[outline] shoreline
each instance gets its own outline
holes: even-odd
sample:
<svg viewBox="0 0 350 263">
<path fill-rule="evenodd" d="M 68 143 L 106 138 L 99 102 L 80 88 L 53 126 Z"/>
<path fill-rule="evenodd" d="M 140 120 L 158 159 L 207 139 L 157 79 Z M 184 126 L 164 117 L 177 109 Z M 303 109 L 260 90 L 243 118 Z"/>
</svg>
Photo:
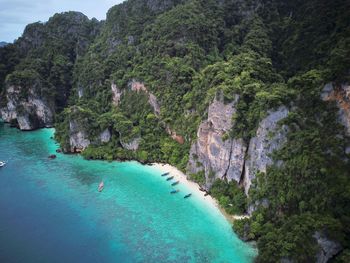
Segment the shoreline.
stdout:
<svg viewBox="0 0 350 263">
<path fill-rule="evenodd" d="M 229 214 L 221 207 L 216 199 L 210 195 L 204 196 L 204 192 L 200 191 L 199 189 L 200 187 L 196 182 L 189 180 L 185 174 L 175 167 L 169 164 L 161 163 L 151 163 L 147 165 L 150 165 L 163 173 L 168 172 L 173 176 L 174 176 L 174 181 L 178 181 L 189 188 L 192 194 L 195 194 L 201 197 L 201 199 L 207 202 L 216 207 L 225 218 L 231 224 L 236 220 L 247 218 L 250 216 L 244 215 L 231 215 Z"/>
<path fill-rule="evenodd" d="M 231 215 L 227 213 L 223 207 L 221 207 L 216 199 L 210 195 L 204 196 L 204 192 L 199 190 L 200 186 L 195 182 L 187 179 L 187 175 L 174 166 L 166 163 L 148 162 L 141 162 L 138 160 L 116 160 L 114 161 L 122 162 L 135 161 L 141 163 L 142 165 L 146 165 L 151 166 L 164 173 L 168 172 L 177 180 L 181 183 L 185 185 L 190 189 L 192 194 L 194 193 L 199 196 L 206 202 L 208 202 L 219 210 L 220 212 L 231 225 L 232 225 L 235 220 L 238 220 L 250 217 L 247 215 Z M 32 131 L 44 129 L 55 129 L 55 127 L 40 127 L 32 130 L 28 130 L 29 132 Z M 63 154 L 81 155 L 81 153 L 65 152 L 62 151 Z M 56 144 L 60 144 L 53 138 L 55 137 L 50 137 L 50 139 L 54 140 Z M 10 124 L 4 121 L 3 120 L 1 123 Z M 10 127 L 13 128 L 19 128 L 17 127 Z M 105 162 L 106 160 L 101 159 Z M 0 117 L 0 121 L 2 120 Z M 18 129 L 21 131 L 23 130 Z"/>
</svg>

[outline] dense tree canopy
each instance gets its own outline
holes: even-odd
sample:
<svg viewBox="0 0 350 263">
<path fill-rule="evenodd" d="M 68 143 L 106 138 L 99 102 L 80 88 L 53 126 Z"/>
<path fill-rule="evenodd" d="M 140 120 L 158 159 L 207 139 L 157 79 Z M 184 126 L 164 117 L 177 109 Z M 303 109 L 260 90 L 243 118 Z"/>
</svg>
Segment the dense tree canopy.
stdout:
<svg viewBox="0 0 350 263">
<path fill-rule="evenodd" d="M 283 123 L 288 125 L 287 143 L 273 155 L 274 160 L 283 165 L 268 167 L 266 173 L 258 173 L 247 199 L 239 184 L 217 180 L 212 187 L 212 193 L 229 213 L 246 212 L 249 205 L 266 201 L 269 206 L 259 206 L 250 219 L 235 221 L 234 228 L 243 238 L 257 240 L 260 262 L 275 262 L 283 258 L 303 262 L 313 262 L 317 248 L 316 240 L 312 237 L 315 231 L 323 231 L 331 238 L 341 243 L 343 250 L 334 260 L 338 262 L 350 262 L 350 246 L 350 198 L 349 155 L 344 150 L 350 143 L 343 126 L 337 122 L 337 108 L 331 103 L 322 101 L 320 96 L 323 85 L 331 81 L 337 84 L 349 82 L 350 54 L 350 6 L 347 0 L 328 1 L 324 0 L 290 1 L 278 0 L 248 1 L 226 0 L 192 0 L 152 1 L 130 0 L 109 9 L 106 21 L 90 20 L 78 13 L 55 14 L 46 24 L 38 23 L 28 25 L 22 37 L 13 44 L 0 48 L 0 93 L 9 85 L 37 86 L 43 96 L 52 101 L 56 110 L 56 137 L 63 147 L 69 145 L 69 120 L 78 119 L 93 143 L 82 153 L 86 158 L 107 159 L 132 159 L 167 162 L 184 170 L 189 158 L 188 153 L 201 120 L 206 118 L 208 105 L 218 93 L 223 94 L 226 103 L 238 95 L 237 113 L 233 116 L 234 126 L 226 137 L 243 138 L 247 143 L 254 136 L 259 123 L 269 110 L 284 104 L 290 108 L 290 113 Z M 112 103 L 112 83 L 124 94 L 118 106 Z M 144 83 L 148 91 L 132 92 L 129 85 L 133 79 Z M 155 113 L 148 101 L 149 92 L 155 95 L 160 105 L 160 114 Z M 137 151 L 126 150 L 122 144 L 140 138 L 140 145 Z M 100 143 L 97 136 L 106 129 L 112 133 L 109 143 Z M 182 145 L 169 136 L 169 129 L 185 139 Z M 194 181 L 204 184 L 204 173 L 191 176 Z"/>
</svg>

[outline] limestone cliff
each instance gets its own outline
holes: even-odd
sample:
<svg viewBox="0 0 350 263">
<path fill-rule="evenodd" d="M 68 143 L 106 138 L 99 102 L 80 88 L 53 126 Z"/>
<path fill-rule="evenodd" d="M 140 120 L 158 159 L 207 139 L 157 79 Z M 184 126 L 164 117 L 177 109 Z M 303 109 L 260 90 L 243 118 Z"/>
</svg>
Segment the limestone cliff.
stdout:
<svg viewBox="0 0 350 263">
<path fill-rule="evenodd" d="M 137 137 L 132 139 L 127 142 L 122 139 L 120 141 L 121 144 L 124 149 L 135 151 L 139 148 L 140 140 L 142 139 L 139 137 Z"/>
<path fill-rule="evenodd" d="M 0 112 L 1 118 L 5 121 L 17 126 L 22 130 L 31 130 L 39 128 L 47 127 L 51 127 L 53 123 L 53 108 L 48 101 L 44 99 L 39 95 L 36 87 L 34 86 L 29 88 L 25 93 L 28 96 L 23 96 L 23 89 L 21 86 L 17 86 L 11 85 L 6 90 L 6 103 L 0 108 Z"/>
<path fill-rule="evenodd" d="M 323 232 L 316 231 L 314 235 L 313 236 L 316 240 L 319 247 L 319 250 L 316 257 L 317 259 L 316 263 L 325 263 L 327 262 L 338 253 L 342 250 L 342 246 L 339 243 L 329 239 Z"/>
<path fill-rule="evenodd" d="M 281 107 L 274 111 L 269 111 L 267 115 L 259 124 L 255 137 L 251 138 L 248 149 L 244 168 L 243 184 L 247 195 L 251 185 L 252 180 L 254 179 L 257 172 L 266 172 L 266 167 L 273 164 L 271 156 L 270 156 L 274 150 L 276 150 L 281 147 L 286 140 L 287 128 L 286 126 L 279 127 L 278 122 L 288 116 L 288 109 L 285 107 Z"/>
<path fill-rule="evenodd" d="M 68 131 L 68 135 L 66 147 L 63 147 L 64 152 L 79 153 L 86 149 L 90 144 L 97 145 L 107 143 L 111 140 L 112 136 L 111 131 L 107 128 L 100 132 L 96 138 L 92 140 L 90 135 L 86 128 L 87 119 L 75 116 L 74 115 L 78 112 L 74 107 L 73 109 L 74 114 L 71 117 L 69 121 Z"/>
<path fill-rule="evenodd" d="M 89 18 L 83 14 L 78 12 L 65 12 L 67 13 L 55 14 L 46 23 L 38 22 L 26 26 L 22 36 L 17 39 L 11 47 L 16 56 L 11 60 L 11 67 L 7 67 L 0 60 L 0 68 L 6 68 L 6 75 L 2 75 L 0 79 L 0 113 L 2 118 L 23 130 L 31 130 L 44 127 L 52 127 L 55 113 L 63 110 L 67 103 L 73 80 L 73 68 L 77 58 L 83 55 L 94 38 L 99 33 L 100 23 L 95 19 L 89 20 Z M 8 53 L 7 49 L 2 48 L 2 53 Z"/>
<path fill-rule="evenodd" d="M 99 138 L 100 142 L 102 143 L 106 143 L 110 141 L 111 137 L 112 136 L 110 130 L 108 129 L 106 129 L 100 133 Z"/>
<path fill-rule="evenodd" d="M 84 124 L 84 118 L 81 117 L 77 108 L 73 107 L 72 109 L 73 115 L 70 120 L 69 125 L 69 141 L 70 149 L 67 149 L 67 151 L 74 152 L 81 152 L 92 143 L 95 145 L 106 143 L 110 141 L 112 137 L 112 135 L 109 129 L 106 129 L 100 132 L 97 140 L 91 140 L 87 132 L 84 127 L 89 125 Z M 149 103 L 153 109 L 156 116 L 158 116 L 160 112 L 160 108 L 157 101 L 156 97 L 151 93 L 147 89 L 143 83 L 133 79 L 129 82 L 128 87 L 131 91 L 138 92 L 142 91 L 145 92 L 149 99 Z M 119 131 L 119 140 L 122 147 L 127 150 L 136 151 L 139 147 L 141 139 L 140 137 L 136 137 L 131 139 L 125 139 L 123 135 Z M 116 84 L 112 82 L 111 86 L 112 100 L 112 104 L 117 108 L 123 98 L 124 90 L 118 88 Z M 78 94 L 79 98 L 84 97 L 84 91 L 82 87 L 78 87 Z M 78 116 L 74 116 L 77 112 Z"/>
<path fill-rule="evenodd" d="M 286 141 L 287 126 L 278 127 L 278 122 L 287 116 L 289 110 L 285 107 L 281 107 L 274 111 L 269 111 L 266 118 L 261 121 L 257 130 L 255 137 L 250 139 L 249 146 L 241 139 L 235 139 L 229 138 L 225 140 L 223 139 L 232 127 L 232 116 L 236 111 L 236 105 L 239 98 L 237 94 L 233 102 L 226 104 L 216 98 L 209 106 L 208 113 L 208 118 L 200 124 L 197 134 L 197 141 L 191 146 L 189 164 L 188 162 L 187 171 L 193 174 L 201 171 L 205 173 L 206 181 L 206 187 L 209 187 L 216 178 L 222 179 L 226 178 L 229 181 L 233 180 L 244 185 L 246 195 L 257 172 L 266 172 L 266 167 L 273 164 L 271 153 L 278 148 Z"/>
<path fill-rule="evenodd" d="M 239 98 L 237 94 L 233 102 L 226 104 L 220 99 L 216 98 L 214 100 L 209 106 L 208 113 L 208 118 L 200 124 L 197 134 L 197 141 L 191 146 L 190 155 L 190 159 L 187 167 L 188 173 L 197 173 L 201 171 L 204 171 L 206 179 L 206 187 L 209 187 L 216 178 L 227 178 L 228 181 L 235 180 L 239 183 L 241 176 L 244 163 L 244 157 L 246 149 L 246 145 L 242 139 L 229 139 L 224 140 L 223 136 L 228 133 L 232 126 L 232 116 L 236 111 L 235 107 Z"/>
<path fill-rule="evenodd" d="M 86 132 L 81 128 L 81 124 L 77 121 L 72 119 L 69 123 L 69 136 L 70 152 L 80 152 L 84 150 L 90 143 L 90 141 Z"/>
<path fill-rule="evenodd" d="M 121 97 L 123 93 L 117 86 L 115 83 L 113 83 L 111 84 L 112 98 L 112 103 L 116 106 L 118 106 L 120 102 L 121 98 Z"/>
</svg>

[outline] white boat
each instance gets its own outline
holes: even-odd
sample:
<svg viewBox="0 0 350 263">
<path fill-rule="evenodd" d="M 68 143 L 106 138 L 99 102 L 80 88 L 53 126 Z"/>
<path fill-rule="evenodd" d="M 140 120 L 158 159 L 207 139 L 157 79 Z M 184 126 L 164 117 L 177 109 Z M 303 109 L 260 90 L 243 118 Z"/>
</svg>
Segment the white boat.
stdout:
<svg viewBox="0 0 350 263">
<path fill-rule="evenodd" d="M 101 192 L 103 190 L 104 186 L 104 185 L 103 181 L 101 181 L 98 187 L 98 191 Z"/>
<path fill-rule="evenodd" d="M 0 167 L 6 166 L 5 165 L 6 163 L 2 161 L 0 161 Z"/>
</svg>

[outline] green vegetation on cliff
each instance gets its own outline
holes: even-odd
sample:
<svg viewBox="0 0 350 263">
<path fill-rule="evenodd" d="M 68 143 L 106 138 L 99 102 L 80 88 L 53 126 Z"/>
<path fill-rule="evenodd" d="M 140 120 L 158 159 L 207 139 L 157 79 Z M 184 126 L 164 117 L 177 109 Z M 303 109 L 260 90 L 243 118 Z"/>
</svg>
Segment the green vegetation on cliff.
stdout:
<svg viewBox="0 0 350 263">
<path fill-rule="evenodd" d="M 166 162 L 185 170 L 189 157 L 189 151 L 201 121 L 206 118 L 208 106 L 217 94 L 222 94 L 226 103 L 239 96 L 231 130 L 223 139 L 242 138 L 248 144 L 268 110 L 284 105 L 290 108 L 289 116 L 282 122 L 288 126 L 287 143 L 272 155 L 278 166 L 271 165 L 265 173 L 258 173 L 249 193 L 249 198 L 245 197 L 241 184 L 216 180 L 211 189 L 212 194 L 229 213 L 241 213 L 253 208 L 252 218 L 235 221 L 234 228 L 245 240 L 256 239 L 259 250 L 258 262 L 275 262 L 285 258 L 298 262 L 313 262 L 318 250 L 315 232 L 322 232 L 330 239 L 339 242 L 343 249 L 334 260 L 338 262 L 349 262 L 350 187 L 349 156 L 345 151 L 350 143 L 343 126 L 339 124 L 335 105 L 321 100 L 320 94 L 325 83 L 332 81 L 337 85 L 349 81 L 350 55 L 350 7 L 346 0 L 327 1 L 323 0 L 293 1 L 271 0 L 264 1 L 204 0 L 130 0 L 110 9 L 104 22 L 91 21 L 80 14 L 70 13 L 55 15 L 45 24 L 37 23 L 29 25 L 20 39 L 14 44 L 0 48 L 0 93 L 9 85 L 32 86 L 39 82 L 41 95 L 52 100 L 56 108 L 56 137 L 64 149 L 70 149 L 71 122 L 79 123 L 79 129 L 84 132 L 91 143 L 82 153 L 84 157 L 96 159 L 135 159 L 147 162 L 153 161 Z M 199 172 L 191 178 L 205 185 L 205 174 Z M 100 134 L 107 130 L 111 138 L 103 143 Z M 136 82 L 140 91 L 131 90 Z M 152 94 L 157 100 L 150 103 Z M 1 98 L 0 107 L 5 102 Z"/>
<path fill-rule="evenodd" d="M 33 87 L 39 89 L 37 92 L 45 99 L 51 102 L 59 112 L 67 105 L 67 102 L 73 82 L 73 70 L 76 59 L 83 54 L 94 38 L 98 31 L 98 20 L 89 20 L 85 15 L 75 12 L 65 12 L 67 13 L 57 14 L 50 18 L 48 22 L 44 23 L 37 22 L 27 26 L 22 36 L 14 44 L 10 44 L 0 49 L 0 93 L 7 86 L 13 85 L 18 86 L 25 87 L 24 92 Z M 41 85 L 34 85 L 34 82 L 41 82 Z"/>
<path fill-rule="evenodd" d="M 250 192 L 251 203 L 268 200 L 268 207 L 260 206 L 253 214 L 251 219 L 235 223 L 234 227 L 240 234 L 248 239 L 258 239 L 258 246 L 260 250 L 259 259 L 264 262 L 273 262 L 272 257 L 280 258 L 291 257 L 298 262 L 313 262 L 317 247 L 316 239 L 312 238 L 316 231 L 323 231 L 328 237 L 341 243 L 347 247 L 349 243 L 349 233 L 347 227 L 350 221 L 349 169 L 350 169 L 349 157 L 344 150 L 349 144 L 349 140 L 345 134 L 343 126 L 337 122 L 337 110 L 334 104 L 325 104 L 317 94 L 321 94 L 322 75 L 317 71 L 310 71 L 300 76 L 290 79 L 288 85 L 303 90 L 303 96 L 296 100 L 296 107 L 282 123 L 289 125 L 288 142 L 274 154 L 274 159 L 283 161 L 283 166 L 271 166 L 266 173 L 259 173 Z"/>
</svg>

